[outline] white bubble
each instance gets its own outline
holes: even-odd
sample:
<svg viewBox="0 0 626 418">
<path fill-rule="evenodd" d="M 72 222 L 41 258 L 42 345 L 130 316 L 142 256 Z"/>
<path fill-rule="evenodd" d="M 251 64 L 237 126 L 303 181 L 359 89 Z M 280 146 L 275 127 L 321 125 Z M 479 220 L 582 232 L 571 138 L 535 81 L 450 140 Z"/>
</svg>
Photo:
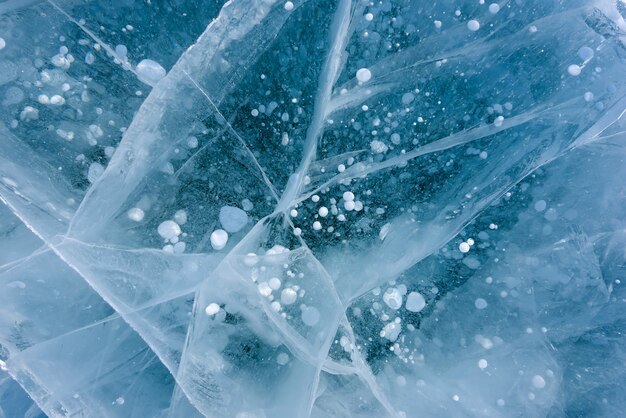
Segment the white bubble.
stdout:
<svg viewBox="0 0 626 418">
<path fill-rule="evenodd" d="M 284 3 L 284 9 L 288 11 L 290 11 L 294 9 L 294 5 L 293 2 L 289 1 L 288 1 Z"/>
<path fill-rule="evenodd" d="M 197 137 L 193 136 L 190 136 L 187 140 L 187 146 L 192 149 L 197 147 L 198 145 L 198 141 Z"/>
<path fill-rule="evenodd" d="M 179 225 L 183 225 L 187 222 L 188 218 L 187 212 L 185 210 L 181 209 L 181 210 L 176 211 L 174 215 L 174 219 Z"/>
<path fill-rule="evenodd" d="M 304 307 L 301 314 L 302 321 L 303 321 L 305 325 L 310 326 L 314 326 L 319 322 L 320 316 L 320 312 L 314 307 Z"/>
<path fill-rule="evenodd" d="M 372 76 L 372 75 L 369 69 L 365 68 L 360 68 L 356 73 L 357 80 L 362 83 L 364 83 L 370 80 Z"/>
<path fill-rule="evenodd" d="M 285 365 L 289 362 L 289 358 L 288 354 L 282 352 L 278 354 L 277 359 L 277 363 L 280 365 Z"/>
<path fill-rule="evenodd" d="M 281 293 L 281 302 L 285 305 L 289 305 L 294 304 L 297 298 L 297 292 L 292 288 L 285 288 Z"/>
<path fill-rule="evenodd" d="M 544 200 L 539 200 L 534 204 L 534 208 L 537 212 L 541 212 L 545 210 L 547 205 L 546 201 Z"/>
<path fill-rule="evenodd" d="M 4 39 L 1 36 L 0 39 L 0 50 L 4 49 L 6 47 L 6 43 Z"/>
<path fill-rule="evenodd" d="M 243 261 L 246 266 L 251 267 L 257 264 L 258 261 L 257 256 L 255 253 L 248 253 L 244 258 L 244 260 Z"/>
<path fill-rule="evenodd" d="M 415 97 L 413 93 L 409 92 L 408 93 L 404 93 L 401 99 L 402 104 L 407 105 L 411 103 L 414 99 Z"/>
<path fill-rule="evenodd" d="M 276 277 L 272 277 L 268 282 L 268 284 L 272 290 L 276 290 L 280 289 L 282 283 L 280 279 Z"/>
<path fill-rule="evenodd" d="M 471 31 L 475 31 L 479 30 L 480 26 L 480 23 L 476 20 L 473 19 L 467 22 L 467 28 Z"/>
<path fill-rule="evenodd" d="M 541 389 L 545 387 L 546 383 L 543 377 L 539 375 L 535 375 L 534 377 L 533 375 L 532 382 L 533 386 L 539 389 Z"/>
<path fill-rule="evenodd" d="M 149 85 L 153 86 L 161 79 L 166 76 L 166 70 L 157 62 L 149 59 L 145 59 L 138 63 L 136 69 L 138 77 L 141 81 Z"/>
<path fill-rule="evenodd" d="M 463 253 L 465 253 L 469 252 L 470 248 L 470 245 L 466 242 L 462 242 L 459 246 L 459 250 Z"/>
<path fill-rule="evenodd" d="M 267 282 L 260 282 L 257 287 L 260 294 L 265 297 L 269 297 L 272 293 L 272 289 L 271 288 Z"/>
<path fill-rule="evenodd" d="M 383 142 L 378 140 L 374 140 L 370 142 L 370 147 L 373 153 L 378 154 L 384 153 L 388 151 L 388 146 Z"/>
<path fill-rule="evenodd" d="M 205 309 L 205 313 L 210 316 L 217 314 L 220 310 L 221 309 L 219 305 L 215 303 L 210 303 Z"/>
<path fill-rule="evenodd" d="M 50 97 L 50 104 L 59 106 L 64 104 L 65 103 L 65 99 L 62 96 L 58 95 L 52 95 L 54 96 Z"/>
<path fill-rule="evenodd" d="M 474 303 L 476 308 L 477 309 L 481 310 L 486 308 L 488 305 L 488 304 L 485 299 L 479 298 L 477 298 Z"/>
<path fill-rule="evenodd" d="M 394 310 L 398 309 L 402 306 L 403 300 L 402 296 L 400 292 L 397 288 L 389 288 L 383 295 L 383 300 L 388 307 Z"/>
<path fill-rule="evenodd" d="M 484 369 L 487 368 L 488 364 L 487 360 L 483 359 L 480 359 L 478 362 L 478 366 L 480 369 Z"/>
<path fill-rule="evenodd" d="M 401 323 L 393 321 L 385 325 L 381 331 L 379 335 L 393 342 L 397 339 L 402 330 Z"/>
<path fill-rule="evenodd" d="M 179 242 L 177 242 L 173 247 L 174 253 L 179 254 L 184 253 L 184 252 L 186 248 L 186 243 L 181 241 Z"/>
<path fill-rule="evenodd" d="M 248 216 L 246 212 L 239 208 L 231 206 L 223 206 L 220 210 L 219 215 L 219 219 L 222 226 L 227 232 L 234 233 L 239 231 L 243 229 L 248 222 Z"/>
<path fill-rule="evenodd" d="M 408 294 L 405 306 L 406 309 L 411 312 L 419 312 L 425 308 L 426 304 L 425 299 L 420 293 L 416 292 L 412 292 Z"/>
<path fill-rule="evenodd" d="M 580 48 L 578 52 L 578 56 L 585 61 L 591 60 L 594 56 L 594 52 L 592 48 L 585 46 L 584 46 Z"/>
<path fill-rule="evenodd" d="M 90 165 L 90 166 L 88 170 L 88 181 L 93 184 L 104 172 L 105 170 L 104 166 L 96 162 L 95 162 Z"/>
<path fill-rule="evenodd" d="M 127 213 L 128 218 L 133 221 L 138 222 L 142 221 L 144 218 L 145 213 L 142 209 L 134 207 L 134 208 L 129 209 Z"/>
<path fill-rule="evenodd" d="M 35 108 L 31 106 L 26 106 L 20 113 L 20 119 L 23 121 L 37 120 L 39 117 L 39 111 Z"/>
<path fill-rule="evenodd" d="M 488 9 L 491 14 L 496 14 L 500 11 L 500 7 L 497 3 L 494 3 L 490 4 Z"/>
<path fill-rule="evenodd" d="M 581 67 L 575 64 L 573 64 L 567 67 L 569 68 L 567 69 L 568 73 L 572 76 L 576 76 L 580 75 L 582 69 L 581 68 Z"/>
<path fill-rule="evenodd" d="M 181 234 L 181 230 L 179 225 L 175 222 L 171 220 L 166 220 L 159 225 L 157 231 L 161 237 L 168 240 L 176 237 Z"/>
<path fill-rule="evenodd" d="M 219 250 L 223 249 L 226 245 L 228 240 L 228 234 L 225 230 L 221 229 L 216 229 L 218 230 L 213 231 L 210 237 L 210 241 L 212 246 L 214 250 Z"/>
<path fill-rule="evenodd" d="M 251 211 L 254 207 L 253 203 L 249 200 L 250 199 L 245 198 L 241 201 L 241 205 L 243 210 L 248 212 Z"/>
</svg>

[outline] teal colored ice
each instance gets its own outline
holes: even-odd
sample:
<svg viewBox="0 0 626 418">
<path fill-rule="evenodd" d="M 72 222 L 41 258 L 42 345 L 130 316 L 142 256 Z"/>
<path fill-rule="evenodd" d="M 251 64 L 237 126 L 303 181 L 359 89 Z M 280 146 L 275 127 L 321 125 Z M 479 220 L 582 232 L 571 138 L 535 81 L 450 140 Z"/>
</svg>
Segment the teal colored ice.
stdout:
<svg viewBox="0 0 626 418">
<path fill-rule="evenodd" d="M 91 417 L 147 418 L 620 417 L 626 407 L 626 77 L 626 3 L 622 0 L 111 0 L 0 0 L 0 418 Z"/>
</svg>

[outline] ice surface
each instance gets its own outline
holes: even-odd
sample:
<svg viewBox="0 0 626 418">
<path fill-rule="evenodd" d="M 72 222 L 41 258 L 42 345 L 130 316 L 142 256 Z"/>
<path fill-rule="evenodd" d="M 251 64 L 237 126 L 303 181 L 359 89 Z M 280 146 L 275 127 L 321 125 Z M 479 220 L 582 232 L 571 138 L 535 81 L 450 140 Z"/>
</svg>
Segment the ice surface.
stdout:
<svg viewBox="0 0 626 418">
<path fill-rule="evenodd" d="M 620 416 L 624 409 L 626 303 L 625 121 L 626 8 L 621 0 L 521 1 L 312 0 L 142 1 L 0 1 L 0 355 L 0 417 L 396 417 L 501 417 Z"/>
</svg>

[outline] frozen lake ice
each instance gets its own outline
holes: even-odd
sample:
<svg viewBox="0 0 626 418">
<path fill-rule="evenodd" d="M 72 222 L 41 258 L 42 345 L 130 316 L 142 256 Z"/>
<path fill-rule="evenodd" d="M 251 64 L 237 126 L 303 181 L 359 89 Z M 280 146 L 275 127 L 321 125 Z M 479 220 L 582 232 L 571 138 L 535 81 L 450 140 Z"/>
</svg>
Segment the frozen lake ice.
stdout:
<svg viewBox="0 0 626 418">
<path fill-rule="evenodd" d="M 0 417 L 148 417 L 325 418 L 348 417 L 617 417 L 625 409 L 626 361 L 626 120 L 626 4 L 621 0 L 379 0 L 115 0 L 3 0 L 0 9 Z"/>
</svg>

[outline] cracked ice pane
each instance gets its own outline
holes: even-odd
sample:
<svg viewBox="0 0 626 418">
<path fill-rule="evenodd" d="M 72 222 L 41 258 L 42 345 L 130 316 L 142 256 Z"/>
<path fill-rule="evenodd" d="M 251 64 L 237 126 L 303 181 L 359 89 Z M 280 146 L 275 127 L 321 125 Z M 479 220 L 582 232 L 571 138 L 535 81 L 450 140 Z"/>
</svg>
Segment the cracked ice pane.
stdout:
<svg viewBox="0 0 626 418">
<path fill-rule="evenodd" d="M 620 416 L 624 407 L 626 307 L 624 206 L 626 9 L 623 0 L 522 1 L 206 0 L 138 1 L 5 0 L 0 7 L 0 417 L 313 417 Z"/>
</svg>

